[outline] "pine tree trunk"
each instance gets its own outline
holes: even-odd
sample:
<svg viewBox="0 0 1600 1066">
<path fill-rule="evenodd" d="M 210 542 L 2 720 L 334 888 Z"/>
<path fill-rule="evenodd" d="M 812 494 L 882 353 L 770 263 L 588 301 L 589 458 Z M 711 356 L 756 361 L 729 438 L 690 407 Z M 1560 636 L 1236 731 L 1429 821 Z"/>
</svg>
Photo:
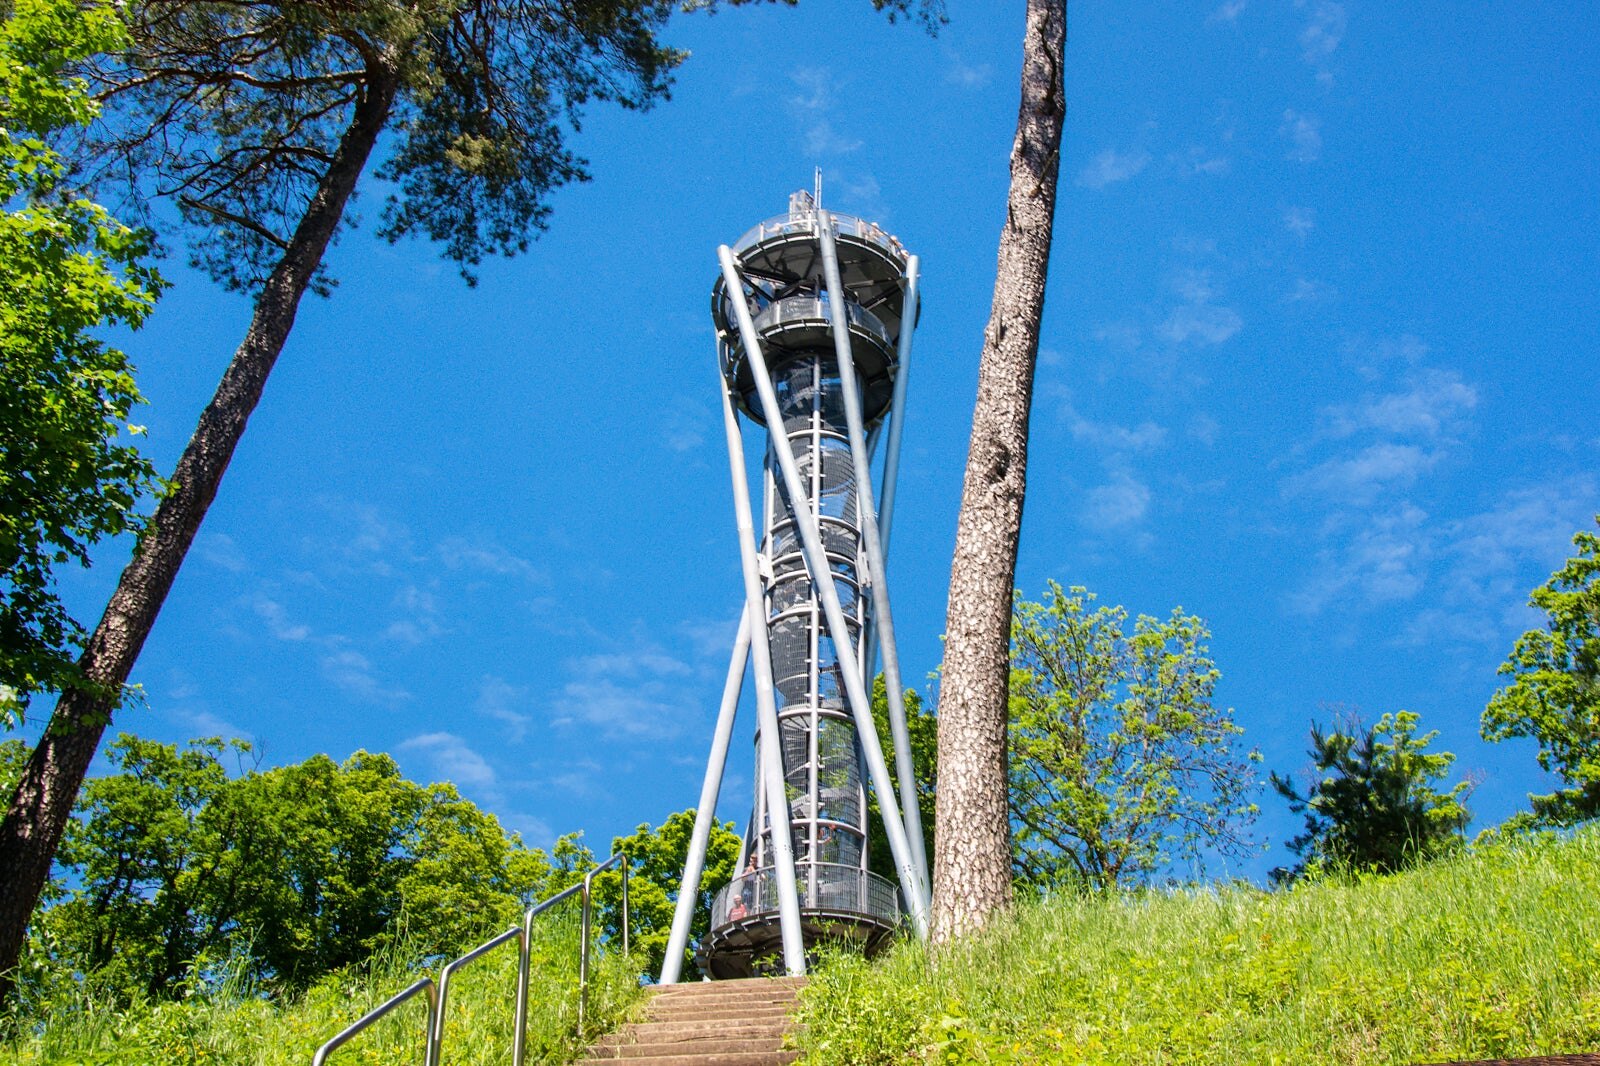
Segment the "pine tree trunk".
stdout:
<svg viewBox="0 0 1600 1066">
<path fill-rule="evenodd" d="M 980 376 L 952 570 L 938 713 L 938 793 L 931 938 L 938 944 L 974 931 L 1011 902 L 1011 850 L 1007 796 L 1007 698 L 1012 595 L 1025 488 L 1029 417 L 1051 239 L 1065 104 L 1063 74 L 1067 0 L 1028 0 L 1018 128 L 1012 152 L 1007 217 L 1000 239 L 996 286 L 980 364 Z"/>
<path fill-rule="evenodd" d="M 377 139 L 389 119 L 398 86 L 393 70 L 373 68 L 336 152 L 281 259 L 258 295 L 251 324 L 176 467 L 171 493 L 161 501 L 80 660 L 86 678 L 105 692 L 121 692 L 203 519 L 293 325 L 300 302 L 319 265 Z M 71 689 L 59 699 L 41 739 L 28 760 L 0 827 L 0 986 L 0 1007 L 9 1001 L 29 919 L 36 906 L 80 788 L 117 701 Z"/>
</svg>

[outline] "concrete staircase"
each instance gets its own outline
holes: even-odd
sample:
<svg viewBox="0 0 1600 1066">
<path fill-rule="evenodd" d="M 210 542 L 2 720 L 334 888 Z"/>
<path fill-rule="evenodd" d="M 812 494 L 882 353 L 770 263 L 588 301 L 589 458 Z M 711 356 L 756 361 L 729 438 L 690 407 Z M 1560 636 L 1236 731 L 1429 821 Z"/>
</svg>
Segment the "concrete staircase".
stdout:
<svg viewBox="0 0 1600 1066">
<path fill-rule="evenodd" d="M 794 1062 L 799 1053 L 784 1048 L 785 1038 L 792 1030 L 797 993 L 805 978 L 754 978 L 664 986 L 653 992 L 645 1007 L 643 1020 L 631 1023 L 589 1049 L 585 1063 L 624 1061 L 641 1066 L 777 1066 Z"/>
</svg>

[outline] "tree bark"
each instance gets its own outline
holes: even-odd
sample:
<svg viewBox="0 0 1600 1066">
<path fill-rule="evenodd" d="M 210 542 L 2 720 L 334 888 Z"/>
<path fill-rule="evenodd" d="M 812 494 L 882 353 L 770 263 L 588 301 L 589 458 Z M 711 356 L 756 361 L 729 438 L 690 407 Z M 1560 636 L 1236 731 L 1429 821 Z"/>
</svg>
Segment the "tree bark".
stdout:
<svg viewBox="0 0 1600 1066">
<path fill-rule="evenodd" d="M 88 681 L 109 698 L 76 688 L 66 691 L 57 703 L 41 739 L 26 764 L 0 828 L 0 990 L 0 1006 L 9 1001 L 29 919 L 36 906 L 81 785 L 124 686 L 210 504 L 293 325 L 300 302 L 317 269 L 379 135 L 389 120 L 399 83 L 391 65 L 375 62 L 338 148 L 280 260 L 260 292 L 248 330 L 177 465 L 171 491 L 159 504 L 79 662 Z"/>
<path fill-rule="evenodd" d="M 969 934 L 1011 903 L 1011 855 L 1006 772 L 1010 626 L 1015 569 L 1024 498 L 1029 417 L 1051 239 L 1065 104 L 1063 67 L 1067 0 L 1028 0 L 1018 123 L 1012 154 L 1007 216 L 1000 238 L 996 286 L 979 369 L 979 383 L 953 561 L 938 714 L 938 795 L 931 933 L 936 944 Z"/>
</svg>

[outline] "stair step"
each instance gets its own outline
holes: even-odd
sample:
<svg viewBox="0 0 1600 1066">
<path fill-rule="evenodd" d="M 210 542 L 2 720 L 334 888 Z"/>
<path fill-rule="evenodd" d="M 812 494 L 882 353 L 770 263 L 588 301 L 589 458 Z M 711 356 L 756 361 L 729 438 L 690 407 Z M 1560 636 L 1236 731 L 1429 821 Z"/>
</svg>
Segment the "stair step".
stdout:
<svg viewBox="0 0 1600 1066">
<path fill-rule="evenodd" d="M 766 1019 L 777 1017 L 787 1017 L 792 1011 L 792 1004 L 776 1004 L 767 1006 L 734 1005 L 712 1007 L 689 1012 L 673 1011 L 666 1015 L 653 1009 L 646 1009 L 646 1019 L 650 1021 L 697 1019 L 713 1020 Z"/>
<path fill-rule="evenodd" d="M 782 1047 L 794 1024 L 793 1016 L 804 978 L 758 978 L 667 986 L 654 991 L 645 1005 L 643 1019 L 603 1038 L 587 1051 L 586 1063 L 629 1063 L 635 1066 L 784 1066 L 799 1059 L 798 1051 Z"/>
<path fill-rule="evenodd" d="M 800 1058 L 800 1052 L 710 1052 L 703 1055 L 661 1055 L 635 1060 L 641 1066 L 787 1066 Z M 616 1063 L 618 1056 L 597 1055 L 592 1053 L 581 1063 Z"/>
<path fill-rule="evenodd" d="M 740 1037 L 701 1037 L 684 1041 L 625 1043 L 595 1046 L 588 1051 L 591 1057 L 615 1059 L 636 1059 L 689 1054 L 762 1054 L 782 1051 L 782 1035 L 752 1038 Z"/>
<path fill-rule="evenodd" d="M 733 1007 L 748 1007 L 754 1010 L 766 1011 L 791 1009 L 797 1002 L 797 997 L 777 998 L 762 998 L 729 996 L 725 997 L 700 997 L 693 1000 L 671 999 L 651 999 L 646 1008 L 657 1014 L 666 1013 L 681 1014 L 709 1010 L 718 1010 Z"/>
<path fill-rule="evenodd" d="M 724 1036 L 734 1033 L 744 1037 L 780 1037 L 791 1029 L 789 1018 L 782 1016 L 742 1020 L 731 1024 L 725 1020 L 690 1019 L 669 1021 L 651 1021 L 634 1023 L 621 1032 L 603 1038 L 601 1044 L 619 1043 L 631 1040 L 640 1043 L 667 1041 L 676 1041 Z"/>
</svg>

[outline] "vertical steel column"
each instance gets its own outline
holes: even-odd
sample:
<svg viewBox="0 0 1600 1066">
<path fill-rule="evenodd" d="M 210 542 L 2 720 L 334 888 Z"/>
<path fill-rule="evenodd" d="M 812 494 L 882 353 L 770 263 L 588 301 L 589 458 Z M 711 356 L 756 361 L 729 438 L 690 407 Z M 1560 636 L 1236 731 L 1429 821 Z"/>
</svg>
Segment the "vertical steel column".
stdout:
<svg viewBox="0 0 1600 1066">
<path fill-rule="evenodd" d="M 896 758 L 901 815 L 918 876 L 906 891 L 919 893 L 923 907 L 928 903 L 928 874 L 904 703 L 904 696 L 886 577 L 885 556 L 882 548 L 862 418 L 861 400 L 849 332 L 845 292 L 840 275 L 832 214 L 819 209 L 816 213 L 817 229 L 829 297 L 828 306 L 836 358 L 839 366 L 850 449 L 855 471 L 863 537 L 868 562 L 874 622 L 880 631 L 890 726 Z M 902 316 L 901 337 L 908 328 Z"/>
<path fill-rule="evenodd" d="M 726 681 L 680 889 L 660 979 L 661 984 L 674 984 L 680 979 L 683 957 L 688 945 L 710 833 L 715 823 L 715 813 L 751 644 L 751 621 L 748 603 L 741 619 Z"/>
<path fill-rule="evenodd" d="M 909 900 L 913 925 L 921 939 L 927 936 L 927 902 L 905 830 L 893 784 L 888 775 L 859 664 L 817 526 L 816 519 L 808 507 L 795 506 L 794 518 L 812 588 L 820 595 L 829 630 L 836 647 L 847 649 L 851 654 L 839 655 L 838 661 L 864 753 L 873 778 L 873 791 L 878 797 L 891 850 L 903 888 L 910 885 Z M 804 489 L 790 442 L 781 429 L 784 423 L 768 368 L 730 247 L 723 245 L 718 250 L 726 290 L 736 314 L 745 352 L 751 363 L 753 380 L 768 427 L 779 427 L 779 432 L 769 434 L 773 456 L 777 459 L 790 500 L 805 501 L 812 498 Z M 732 419 L 731 398 L 725 397 L 727 416 Z M 780 806 L 787 813 L 787 803 Z"/>
<path fill-rule="evenodd" d="M 912 351 L 912 337 L 919 310 L 919 285 L 920 265 L 919 256 L 909 255 L 906 267 L 906 289 L 903 301 L 889 431 L 880 504 L 879 525 L 883 551 L 887 561 L 898 475 L 902 433 L 906 409 L 905 402 Z"/>
<path fill-rule="evenodd" d="M 722 395 L 746 598 L 746 614 L 751 623 L 751 650 L 755 669 L 761 760 L 756 776 L 765 782 L 768 813 L 767 823 L 773 845 L 779 900 L 779 916 L 786 973 L 793 975 L 805 974 L 805 959 L 781 748 L 781 732 L 777 716 L 765 601 L 760 582 L 760 568 L 742 442 L 729 386 L 724 385 Z M 749 321 L 748 308 L 743 309 L 743 321 Z M 741 309 L 743 293 L 739 290 Z"/>
</svg>

